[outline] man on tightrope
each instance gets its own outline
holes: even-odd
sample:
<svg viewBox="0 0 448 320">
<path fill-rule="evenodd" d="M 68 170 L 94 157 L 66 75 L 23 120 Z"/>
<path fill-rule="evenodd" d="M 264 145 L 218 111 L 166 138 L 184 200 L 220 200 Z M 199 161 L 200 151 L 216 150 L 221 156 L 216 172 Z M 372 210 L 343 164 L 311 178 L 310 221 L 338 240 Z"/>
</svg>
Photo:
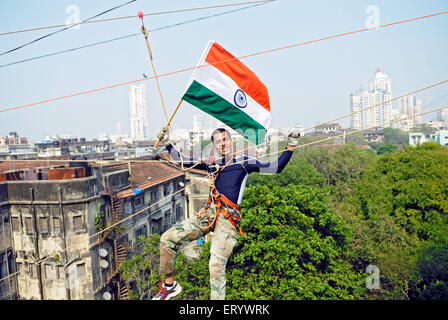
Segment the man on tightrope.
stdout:
<svg viewBox="0 0 448 320">
<path fill-rule="evenodd" d="M 178 223 L 162 234 L 160 242 L 160 274 L 164 274 L 164 282 L 153 300 L 168 300 L 178 295 L 182 290 L 181 286 L 174 279 L 174 267 L 177 249 L 181 246 L 202 237 L 209 232 L 213 231 L 211 242 L 209 268 L 210 272 L 211 300 L 224 300 L 226 283 L 225 272 L 227 261 L 238 239 L 238 233 L 243 234 L 240 226 L 241 216 L 240 205 L 244 192 L 248 175 L 253 172 L 280 173 L 284 168 L 290 159 L 294 149 L 299 144 L 300 132 L 296 129 L 289 134 L 286 149 L 274 163 L 262 163 L 257 160 L 244 156 L 236 158 L 233 149 L 233 142 L 229 132 L 221 127 L 212 132 L 211 140 L 214 148 L 218 155 L 217 159 L 212 158 L 208 161 L 182 158 L 184 166 L 193 166 L 197 169 L 206 170 L 214 175 L 214 185 L 211 189 L 208 203 L 196 216 Z M 170 144 L 168 127 L 164 127 L 157 135 L 160 142 L 165 145 L 173 160 L 180 160 L 181 156 L 177 150 Z"/>
</svg>

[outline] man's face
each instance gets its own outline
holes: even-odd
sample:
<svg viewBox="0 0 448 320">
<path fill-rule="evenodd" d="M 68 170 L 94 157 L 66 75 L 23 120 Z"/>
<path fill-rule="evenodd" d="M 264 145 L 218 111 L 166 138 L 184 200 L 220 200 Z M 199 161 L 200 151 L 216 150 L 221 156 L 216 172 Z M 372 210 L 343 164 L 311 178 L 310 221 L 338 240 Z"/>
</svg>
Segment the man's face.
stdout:
<svg viewBox="0 0 448 320">
<path fill-rule="evenodd" d="M 213 144 L 216 151 L 222 156 L 224 156 L 230 154 L 232 150 L 233 144 L 231 139 L 227 134 L 226 132 L 220 132 L 213 135 Z"/>
</svg>

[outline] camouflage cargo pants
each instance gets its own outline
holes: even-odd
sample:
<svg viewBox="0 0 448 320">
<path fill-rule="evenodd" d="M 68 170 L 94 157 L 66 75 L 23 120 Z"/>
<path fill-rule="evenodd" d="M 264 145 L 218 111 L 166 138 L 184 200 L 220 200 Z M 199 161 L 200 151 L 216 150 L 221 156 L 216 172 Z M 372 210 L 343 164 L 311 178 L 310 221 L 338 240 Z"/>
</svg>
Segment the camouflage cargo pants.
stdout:
<svg viewBox="0 0 448 320">
<path fill-rule="evenodd" d="M 237 241 L 238 233 L 233 225 L 220 214 L 218 217 L 211 242 L 209 268 L 210 272 L 211 300 L 225 300 L 225 289 L 226 283 L 225 272 L 228 259 Z M 201 237 L 207 233 L 200 229 L 195 217 L 177 223 L 162 235 L 160 243 L 160 268 L 159 272 L 162 274 L 170 274 L 174 272 L 176 254 L 179 247 Z M 203 226 L 207 226 L 209 220 L 202 220 L 198 222 Z M 214 216 L 213 214 L 210 219 L 213 220 Z"/>
</svg>

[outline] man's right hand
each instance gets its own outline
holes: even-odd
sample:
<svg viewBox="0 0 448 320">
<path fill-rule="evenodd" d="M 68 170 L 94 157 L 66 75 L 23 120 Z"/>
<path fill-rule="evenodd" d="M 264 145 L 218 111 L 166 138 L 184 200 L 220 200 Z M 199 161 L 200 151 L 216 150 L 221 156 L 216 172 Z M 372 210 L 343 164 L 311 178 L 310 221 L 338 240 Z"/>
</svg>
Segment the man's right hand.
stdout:
<svg viewBox="0 0 448 320">
<path fill-rule="evenodd" d="M 158 138 L 160 143 L 161 143 L 165 146 L 167 146 L 171 144 L 169 141 L 169 129 L 168 127 L 164 127 L 158 132 L 157 137 Z"/>
</svg>

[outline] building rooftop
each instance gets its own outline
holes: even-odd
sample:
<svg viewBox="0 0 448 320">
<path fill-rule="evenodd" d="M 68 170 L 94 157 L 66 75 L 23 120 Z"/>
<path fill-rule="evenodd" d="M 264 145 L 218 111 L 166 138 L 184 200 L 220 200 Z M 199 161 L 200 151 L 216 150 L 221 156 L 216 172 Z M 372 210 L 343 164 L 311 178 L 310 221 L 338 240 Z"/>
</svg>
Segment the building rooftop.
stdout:
<svg viewBox="0 0 448 320">
<path fill-rule="evenodd" d="M 10 171 L 27 170 L 37 168 L 57 166 L 64 166 L 70 163 L 67 161 L 50 161 L 53 160 L 69 160 L 69 157 L 63 156 L 58 157 L 52 157 L 51 160 L 43 160 L 37 159 L 32 161 L 20 160 L 8 160 L 0 161 L 0 173 L 8 172 Z"/>
<path fill-rule="evenodd" d="M 184 174 L 181 170 L 176 168 L 173 166 L 163 162 L 156 162 L 152 161 L 144 162 L 144 160 L 140 162 L 134 162 L 130 164 L 131 170 L 132 186 L 141 190 L 144 190 L 164 182 L 183 176 Z M 129 188 L 116 194 L 119 197 L 127 197 L 133 195 L 133 189 Z M 123 164 L 118 166 L 114 166 L 114 169 L 117 170 L 129 169 L 129 164 Z"/>
</svg>

